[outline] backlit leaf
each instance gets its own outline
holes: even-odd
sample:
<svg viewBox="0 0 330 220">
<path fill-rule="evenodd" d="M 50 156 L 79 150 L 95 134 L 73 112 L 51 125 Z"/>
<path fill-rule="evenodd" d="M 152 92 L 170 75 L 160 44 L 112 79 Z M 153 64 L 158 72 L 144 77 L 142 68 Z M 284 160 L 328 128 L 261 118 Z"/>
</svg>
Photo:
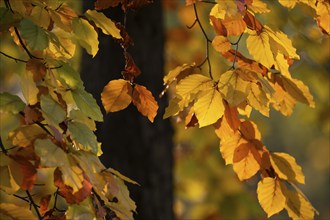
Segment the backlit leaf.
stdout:
<svg viewBox="0 0 330 220">
<path fill-rule="evenodd" d="M 177 114 L 182 110 L 179 105 L 178 103 L 179 103 L 181 99 L 177 98 L 174 98 L 169 101 L 169 105 L 166 107 L 165 112 L 163 116 L 163 119 L 165 119 L 171 116 L 173 116 Z"/>
<path fill-rule="evenodd" d="M 10 158 L 4 154 L 0 154 L 0 180 L 1 178 L 0 185 L 0 189 L 9 194 L 13 194 L 19 190 L 20 188 L 21 187 L 17 184 L 12 175 L 9 166 L 11 158 Z"/>
<path fill-rule="evenodd" d="M 236 173 L 241 181 L 246 180 L 250 178 L 256 174 L 259 170 L 260 169 L 260 165 L 254 156 L 251 147 L 255 147 L 250 145 L 252 144 L 247 143 L 243 143 L 236 146 L 233 156 L 233 168 Z M 241 147 L 239 146 L 243 146 L 243 148 Z"/>
<path fill-rule="evenodd" d="M 27 159 L 21 156 L 17 155 L 13 156 L 11 156 L 12 161 L 11 159 L 9 166 L 10 169 L 13 177 L 18 185 L 19 185 L 21 189 L 26 190 L 30 190 L 33 188 L 37 178 L 37 170 L 33 164 Z"/>
<path fill-rule="evenodd" d="M 36 139 L 39 138 L 43 138 L 47 136 L 47 133 L 39 126 L 35 124 L 31 124 L 33 125 L 28 125 L 22 126 L 9 133 L 9 137 L 12 141 L 13 145 L 17 145 L 22 147 L 26 147 L 33 144 Z"/>
<path fill-rule="evenodd" d="M 292 97 L 298 101 L 306 104 L 310 106 L 311 107 L 315 107 L 315 103 L 313 99 L 313 96 L 310 94 L 309 89 L 302 81 L 296 79 L 284 77 L 283 75 L 282 79 L 283 85 L 285 89 Z"/>
<path fill-rule="evenodd" d="M 25 106 L 25 104 L 18 96 L 5 92 L 4 93 L 0 93 L 0 113 L 7 112 L 11 112 L 15 114 L 19 113 L 18 112 L 23 110 Z"/>
<path fill-rule="evenodd" d="M 251 89 L 247 98 L 249 105 L 250 105 L 257 110 L 262 114 L 268 117 L 269 117 L 269 100 L 265 93 L 257 84 L 253 83 L 250 84 L 251 88 Z"/>
<path fill-rule="evenodd" d="M 98 35 L 94 28 L 87 20 L 80 18 L 73 18 L 72 23 L 73 31 L 80 45 L 84 48 L 85 48 L 88 53 L 94 57 L 98 51 L 98 46 L 99 42 L 98 39 Z"/>
<path fill-rule="evenodd" d="M 221 53 L 227 52 L 229 49 L 230 51 L 231 45 L 227 37 L 221 36 L 217 36 L 213 39 L 212 44 L 212 45 L 215 49 L 217 51 Z"/>
<path fill-rule="evenodd" d="M 36 24 L 45 29 L 47 29 L 50 23 L 50 16 L 48 12 L 45 7 L 40 7 L 39 5 L 35 5 L 37 6 L 34 6 L 31 12 L 31 20 Z"/>
<path fill-rule="evenodd" d="M 60 172 L 58 173 L 62 173 L 62 179 L 64 184 L 72 188 L 72 193 L 76 193 L 77 191 L 83 187 L 83 183 L 84 179 L 83 172 L 80 167 L 76 164 L 71 155 L 66 156 L 68 157 L 63 158 L 64 162 L 65 162 L 63 166 L 59 167 Z M 54 180 L 55 180 L 60 177 L 58 177 L 54 174 L 55 175 Z"/>
<path fill-rule="evenodd" d="M 59 167 L 63 166 L 68 165 L 66 152 L 65 152 L 58 146 L 48 139 L 39 139 L 37 140 L 36 140 L 34 145 L 36 154 L 40 157 L 40 162 L 41 166 L 48 167 Z"/>
<path fill-rule="evenodd" d="M 249 52 L 255 60 L 259 62 L 263 65 L 268 68 L 270 68 L 274 65 L 275 61 L 274 58 L 269 41 L 269 35 L 265 32 L 263 31 L 259 34 L 249 35 L 246 41 L 247 48 Z"/>
<path fill-rule="evenodd" d="M 318 16 L 316 17 L 319 26 L 323 32 L 329 35 L 330 35 L 330 3 L 327 1 L 318 1 L 316 5 L 316 12 Z"/>
<path fill-rule="evenodd" d="M 247 92 L 249 82 L 246 81 L 242 79 L 236 71 L 227 71 L 220 76 L 218 87 L 221 93 L 224 95 L 224 99 L 231 105 L 229 106 L 237 106 L 243 102 L 246 98 L 248 93 Z"/>
<path fill-rule="evenodd" d="M 158 105 L 152 94 L 146 87 L 137 84 L 134 86 L 133 95 L 133 103 L 137 108 L 140 113 L 145 116 L 147 116 L 150 121 L 153 122 L 156 115 L 157 115 Z"/>
<path fill-rule="evenodd" d="M 225 160 L 226 165 L 231 164 L 233 164 L 233 159 L 235 150 L 237 147 L 239 145 L 246 142 L 242 137 L 239 132 L 237 132 L 232 135 L 232 136 L 224 138 L 221 139 L 220 144 L 220 151 L 224 160 Z"/>
<path fill-rule="evenodd" d="M 0 217 L 1 219 L 12 220 L 24 220 L 28 219 L 31 220 L 38 219 L 32 212 L 28 207 L 24 207 L 9 203 L 1 203 L 0 206 Z"/>
<path fill-rule="evenodd" d="M 174 81 L 180 82 L 179 81 L 182 79 L 193 73 L 195 71 L 197 71 L 195 63 L 191 64 L 185 64 L 178 66 L 170 71 L 169 72 L 163 79 L 164 83 L 165 84 L 170 84 Z"/>
<path fill-rule="evenodd" d="M 69 206 L 67 211 L 66 214 L 66 218 L 69 219 L 85 220 L 86 219 L 96 219 L 96 218 L 93 205 L 90 198 L 89 197 L 84 200 L 85 201 L 78 203 L 80 204 L 73 204 Z"/>
<path fill-rule="evenodd" d="M 277 213 L 281 211 L 285 206 L 285 202 L 286 200 L 283 194 L 280 184 L 279 180 L 273 178 L 267 177 L 259 181 L 257 191 L 258 196 L 258 200 L 260 204 L 266 213 L 268 218 Z"/>
<path fill-rule="evenodd" d="M 76 104 L 80 111 L 81 111 L 87 116 L 91 118 L 96 121 L 103 121 L 103 115 L 100 109 L 100 108 L 96 102 L 96 101 L 92 95 L 83 89 L 82 89 L 79 88 L 72 91 L 72 96 Z"/>
<path fill-rule="evenodd" d="M 108 112 L 114 112 L 119 111 L 126 108 L 131 102 L 132 100 L 132 87 L 128 81 L 121 79 L 117 79 L 119 80 L 113 80 L 108 83 L 104 88 L 102 94 L 101 92 L 101 97 L 102 103 L 107 113 Z"/>
<path fill-rule="evenodd" d="M 0 129 L 1 141 L 5 148 L 9 148 L 13 146 L 12 142 L 9 138 L 9 133 L 11 132 L 20 126 L 20 115 L 11 113 L 9 112 L 0 112 L 0 118 L 1 124 Z"/>
<path fill-rule="evenodd" d="M 102 13 L 95 10 L 87 10 L 84 15 L 88 18 L 88 19 L 93 21 L 97 27 L 101 28 L 104 34 L 110 35 L 115 38 L 120 39 L 122 38 L 120 34 L 120 30 L 116 27 L 114 22 L 108 18 Z"/>
<path fill-rule="evenodd" d="M 211 88 L 206 91 L 203 91 L 194 104 L 194 107 L 195 113 L 199 123 L 199 127 L 202 127 L 213 124 L 220 118 L 223 116 L 224 112 L 224 108 L 225 108 L 223 104 L 221 94 L 216 89 L 211 87 Z"/>
<path fill-rule="evenodd" d="M 314 207 L 313 207 L 307 199 L 300 193 L 294 190 L 291 190 L 287 189 L 283 184 L 282 187 L 283 193 L 286 199 L 285 208 L 287 210 L 288 214 L 292 219 L 297 220 L 305 220 L 314 219 L 315 211 Z"/>
<path fill-rule="evenodd" d="M 33 50 L 42 50 L 48 47 L 49 41 L 47 31 L 33 23 L 32 21 L 27 19 L 23 19 L 20 23 L 20 28 L 19 28 L 21 36 L 25 39 L 28 46 Z"/>
<path fill-rule="evenodd" d="M 68 63 L 62 63 L 62 62 L 58 65 L 62 66 L 56 70 L 59 74 L 61 78 L 65 80 L 65 81 L 70 87 L 74 89 L 83 87 L 83 83 L 78 72 L 71 67 Z"/>
<path fill-rule="evenodd" d="M 255 13 L 266 13 L 271 11 L 267 8 L 267 4 L 263 2 L 260 0 L 254 0 L 252 1 L 245 1 L 248 2 L 252 2 L 252 4 L 247 4 L 247 8 L 251 10 Z"/>
<path fill-rule="evenodd" d="M 21 79 L 21 86 L 23 95 L 27 103 L 28 104 L 33 105 L 37 103 L 38 101 L 37 94 L 38 96 L 39 91 L 33 79 L 33 75 L 32 73 L 28 71 L 24 71 L 22 74 Z"/>
<path fill-rule="evenodd" d="M 90 151 L 95 154 L 98 152 L 98 145 L 95 134 L 84 124 L 77 122 L 69 122 L 67 126 L 68 126 L 68 131 L 71 137 L 75 144 L 78 148 L 86 151 Z"/>
<path fill-rule="evenodd" d="M 40 103 L 41 109 L 45 118 L 46 119 L 55 124 L 59 124 L 59 123 L 63 122 L 66 117 L 66 111 L 55 101 L 49 96 L 47 96 L 41 95 L 40 99 Z"/>
<path fill-rule="evenodd" d="M 275 152 L 270 154 L 271 155 L 270 159 L 273 167 L 275 171 L 281 179 L 287 180 L 294 183 L 300 183 L 304 184 L 305 182 L 305 178 L 302 172 L 302 171 L 301 167 L 297 164 L 295 158 L 294 158 L 288 154 L 284 153 Z"/>
</svg>

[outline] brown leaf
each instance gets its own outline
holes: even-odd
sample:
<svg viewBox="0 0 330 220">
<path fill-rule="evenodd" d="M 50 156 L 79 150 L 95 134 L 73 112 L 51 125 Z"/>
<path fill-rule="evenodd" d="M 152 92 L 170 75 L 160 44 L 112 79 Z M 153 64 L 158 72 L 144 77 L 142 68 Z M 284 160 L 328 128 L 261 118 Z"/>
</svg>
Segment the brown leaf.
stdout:
<svg viewBox="0 0 330 220">
<path fill-rule="evenodd" d="M 125 69 L 122 73 L 125 80 L 127 80 L 131 82 L 133 82 L 134 78 L 135 78 L 142 73 L 141 72 L 139 68 L 136 65 L 132 57 L 128 52 L 124 52 L 125 60 Z"/>
<path fill-rule="evenodd" d="M 124 0 L 96 0 L 96 2 L 94 4 L 96 10 L 102 10 L 106 9 L 110 7 L 115 7 Z"/>
<path fill-rule="evenodd" d="M 224 116 L 228 124 L 233 131 L 236 131 L 239 127 L 241 122 L 240 121 L 238 112 L 237 107 L 230 107 L 228 103 L 225 100 L 224 103 L 225 109 Z"/>
<path fill-rule="evenodd" d="M 133 103 L 137 108 L 140 113 L 145 116 L 147 116 L 150 121 L 153 122 L 156 115 L 157 115 L 158 105 L 151 92 L 145 87 L 137 84 L 138 85 L 135 85 L 133 93 Z"/>
<path fill-rule="evenodd" d="M 254 30 L 259 34 L 263 27 L 263 25 L 255 18 L 256 17 L 249 12 L 247 10 L 243 19 L 249 29 Z"/>
<path fill-rule="evenodd" d="M 120 43 L 121 46 L 125 49 L 127 49 L 130 45 L 134 45 L 133 39 L 131 38 L 125 28 L 120 22 L 116 22 L 115 24 L 118 29 L 120 30 L 120 34 L 122 38 L 120 39 L 115 39 L 116 41 Z"/>
<path fill-rule="evenodd" d="M 122 8 L 124 11 L 128 11 L 126 10 L 130 9 L 134 10 L 142 7 L 148 4 L 153 2 L 153 0 L 133 0 L 135 1 L 129 0 L 123 0 L 122 3 Z"/>
<path fill-rule="evenodd" d="M 32 189 L 37 178 L 37 171 L 33 164 L 28 160 L 25 158 L 21 156 L 14 155 L 9 157 L 13 158 L 12 159 L 10 164 L 9 165 L 10 168 L 13 176 L 16 182 L 20 185 L 21 189 L 26 190 L 30 190 Z"/>
<path fill-rule="evenodd" d="M 33 124 L 33 123 L 38 121 L 42 121 L 43 118 L 41 112 L 39 111 L 35 108 L 31 108 L 30 106 L 26 106 L 24 109 L 24 117 L 26 124 Z"/>
<path fill-rule="evenodd" d="M 225 27 L 222 23 L 221 20 L 216 18 L 217 17 L 211 16 L 210 15 L 210 19 L 213 25 L 213 27 L 217 35 L 224 36 L 226 37 L 228 33 L 227 34 L 227 29 Z"/>
<path fill-rule="evenodd" d="M 51 196 L 49 193 L 48 195 L 41 197 L 39 204 L 40 206 L 39 210 L 41 215 L 43 215 L 47 212 L 51 197 Z"/>
<path fill-rule="evenodd" d="M 54 185 L 59 188 L 59 195 L 60 195 L 65 198 L 66 202 L 70 204 L 77 204 L 83 201 L 87 196 L 91 195 L 92 187 L 92 186 L 87 177 L 84 174 L 84 179 L 82 183 L 83 187 L 78 190 L 77 192 L 73 193 L 73 191 L 72 187 L 65 185 L 62 178 L 62 173 L 59 169 L 58 167 L 54 172 Z"/>
<path fill-rule="evenodd" d="M 43 79 L 46 74 L 47 70 L 46 66 L 45 65 L 41 60 L 32 58 L 33 59 L 28 60 L 28 62 L 26 64 L 26 71 L 30 71 L 33 75 L 33 78 L 35 82 L 37 82 Z"/>
</svg>

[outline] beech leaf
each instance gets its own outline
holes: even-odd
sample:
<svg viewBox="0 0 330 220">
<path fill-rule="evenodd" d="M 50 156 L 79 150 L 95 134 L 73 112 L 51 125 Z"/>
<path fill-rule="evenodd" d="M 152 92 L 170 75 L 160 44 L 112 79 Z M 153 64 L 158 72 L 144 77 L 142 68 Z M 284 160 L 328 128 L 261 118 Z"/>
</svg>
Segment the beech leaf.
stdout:
<svg viewBox="0 0 330 220">
<path fill-rule="evenodd" d="M 37 220 L 38 218 L 32 212 L 28 207 L 24 207 L 20 206 L 10 203 L 1 203 L 0 206 L 0 217 L 1 219 L 16 220 L 27 220 L 25 219 L 33 220 Z"/>
<path fill-rule="evenodd" d="M 140 113 L 145 116 L 147 116 L 150 121 L 153 122 L 156 115 L 157 115 L 158 105 L 155 99 L 152 94 L 146 87 L 137 84 L 134 86 L 133 95 L 133 103 L 137 108 Z"/>
<path fill-rule="evenodd" d="M 40 103 L 41 109 L 46 120 L 47 119 L 54 124 L 58 124 L 62 122 L 63 122 L 66 117 L 66 111 L 55 101 L 49 96 L 47 96 L 41 95 L 40 99 Z"/>
<path fill-rule="evenodd" d="M 108 112 L 114 112 L 119 111 L 126 108 L 132 101 L 132 87 L 128 81 L 121 79 L 117 79 L 119 80 L 113 80 L 108 83 L 104 88 L 102 94 L 101 92 L 101 97 L 102 103 L 107 113 Z"/>
<path fill-rule="evenodd" d="M 0 93 L 0 113 L 7 112 L 11 112 L 15 114 L 19 113 L 18 112 L 23 110 L 25 106 L 25 104 L 18 96 L 5 92 L 4 93 Z"/>
</svg>

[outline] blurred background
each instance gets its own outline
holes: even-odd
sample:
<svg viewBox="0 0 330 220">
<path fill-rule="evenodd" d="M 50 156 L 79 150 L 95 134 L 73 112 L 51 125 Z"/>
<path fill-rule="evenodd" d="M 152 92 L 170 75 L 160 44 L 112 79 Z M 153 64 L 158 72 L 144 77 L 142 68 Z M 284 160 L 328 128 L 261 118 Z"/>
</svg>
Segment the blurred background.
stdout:
<svg viewBox="0 0 330 220">
<path fill-rule="evenodd" d="M 295 62 L 291 68 L 292 77 L 302 80 L 310 88 L 317 106 L 313 109 L 301 104 L 297 105 L 292 116 L 287 118 L 272 110 L 269 119 L 254 111 L 251 117 L 259 126 L 265 145 L 272 151 L 282 151 L 294 156 L 301 166 L 306 177 L 306 185 L 299 186 L 311 201 L 320 214 L 316 219 L 330 219 L 329 206 L 329 187 L 330 183 L 329 168 L 329 130 L 330 126 L 329 115 L 329 83 L 330 55 L 330 39 L 321 33 L 314 20 L 314 12 L 306 6 L 300 4 L 292 10 L 285 9 L 275 1 L 266 1 L 272 12 L 257 16 L 263 24 L 282 30 L 290 37 L 300 56 L 301 60 Z M 199 129 L 191 128 L 185 129 L 183 123 L 174 118 L 171 120 L 174 131 L 173 139 L 174 143 L 173 155 L 174 159 L 174 202 L 173 207 L 176 220 L 190 220 L 267 219 L 265 214 L 258 203 L 256 193 L 256 185 L 259 179 L 258 175 L 247 182 L 240 182 L 234 172 L 231 166 L 225 166 L 219 151 L 219 142 L 212 129 L 207 128 Z M 162 0 L 165 42 L 164 49 L 164 73 L 184 63 L 201 62 L 205 56 L 205 41 L 198 26 L 191 29 L 185 27 L 195 21 L 193 6 L 185 7 L 184 0 Z M 24 70 L 25 65 L 0 56 L 0 92 L 7 91 L 20 92 L 17 74 Z M 0 46 L 1 50 L 17 58 L 27 58 L 16 47 L 9 37 L 0 33 L 1 37 Z M 211 39 L 214 34 L 209 23 L 208 14 L 213 4 L 199 3 L 198 10 L 202 23 Z M 211 48 L 211 57 L 213 72 L 219 74 L 225 72 L 230 65 Z M 78 70 L 80 62 L 80 52 L 72 62 Z M 287 219 L 287 215 L 284 211 L 280 215 L 276 215 L 270 219 Z M 243 42 L 238 49 L 245 55 L 248 54 Z M 79 8 L 79 3 L 72 1 Z"/>
</svg>

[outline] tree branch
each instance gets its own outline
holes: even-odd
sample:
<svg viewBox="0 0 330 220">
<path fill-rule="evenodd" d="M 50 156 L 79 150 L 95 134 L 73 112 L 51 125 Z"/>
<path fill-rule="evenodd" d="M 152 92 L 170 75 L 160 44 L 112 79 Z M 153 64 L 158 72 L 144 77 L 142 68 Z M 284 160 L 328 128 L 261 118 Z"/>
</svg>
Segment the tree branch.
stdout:
<svg viewBox="0 0 330 220">
<path fill-rule="evenodd" d="M 239 37 L 237 41 L 235 43 L 231 43 L 231 45 L 235 45 L 236 46 L 235 50 L 234 57 L 232 65 L 229 70 L 231 70 L 235 69 L 235 65 L 237 57 L 238 47 L 239 47 L 239 43 L 243 35 L 243 32 Z"/>
<path fill-rule="evenodd" d="M 211 79 L 213 79 L 211 67 L 211 64 L 209 56 L 209 43 L 212 42 L 208 37 L 201 23 L 198 15 L 197 8 L 196 4 L 193 4 L 195 16 L 195 21 L 191 27 L 192 28 L 196 23 L 197 22 L 206 40 L 206 57 L 204 61 L 196 67 L 200 68 L 203 64 L 204 65 L 207 60 L 208 65 L 209 75 Z"/>
<path fill-rule="evenodd" d="M 9 55 L 1 51 L 0 50 L 0 54 L 1 54 L 8 58 L 12 59 L 16 62 L 19 62 L 17 61 L 27 63 L 27 61 L 25 60 L 19 59 Z"/>
<path fill-rule="evenodd" d="M 36 212 L 39 219 L 42 220 L 43 218 L 40 213 L 39 210 L 40 206 L 36 205 L 36 204 L 33 199 L 29 191 L 30 190 L 26 190 L 27 195 L 29 199 L 30 204 L 34 207 L 35 211 Z"/>
<path fill-rule="evenodd" d="M 26 52 L 30 58 L 33 58 L 37 59 L 42 60 L 42 58 L 37 57 L 32 54 L 28 49 L 24 43 L 19 33 L 17 28 L 15 26 L 14 28 L 15 34 L 16 34 L 19 40 L 19 41 L 23 48 Z"/>
</svg>

